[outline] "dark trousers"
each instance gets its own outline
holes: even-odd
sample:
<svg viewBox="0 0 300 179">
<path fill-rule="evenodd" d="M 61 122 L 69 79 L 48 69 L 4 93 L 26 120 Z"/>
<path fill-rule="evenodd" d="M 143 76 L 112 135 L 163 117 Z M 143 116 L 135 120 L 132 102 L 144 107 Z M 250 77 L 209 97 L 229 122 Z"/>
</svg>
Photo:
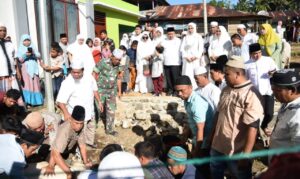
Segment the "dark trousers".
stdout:
<svg viewBox="0 0 300 179">
<path fill-rule="evenodd" d="M 263 129 L 267 127 L 268 123 L 272 120 L 274 111 L 274 96 L 264 95 L 263 98 L 263 102 L 264 114 L 264 118 L 262 122 L 261 127 Z"/>
<path fill-rule="evenodd" d="M 160 75 L 162 76 L 156 78 L 152 78 L 154 89 L 155 94 L 159 94 L 163 92 L 163 75 Z"/>
<path fill-rule="evenodd" d="M 181 72 L 181 66 L 166 66 L 165 64 L 164 69 L 167 85 L 167 92 L 172 92 L 176 91 L 174 89 L 176 79 L 180 76 Z"/>
<path fill-rule="evenodd" d="M 61 86 L 61 84 L 63 80 L 63 76 L 60 76 L 52 78 L 52 82 L 53 92 L 54 98 L 55 100 L 57 96 L 60 88 Z"/>
</svg>

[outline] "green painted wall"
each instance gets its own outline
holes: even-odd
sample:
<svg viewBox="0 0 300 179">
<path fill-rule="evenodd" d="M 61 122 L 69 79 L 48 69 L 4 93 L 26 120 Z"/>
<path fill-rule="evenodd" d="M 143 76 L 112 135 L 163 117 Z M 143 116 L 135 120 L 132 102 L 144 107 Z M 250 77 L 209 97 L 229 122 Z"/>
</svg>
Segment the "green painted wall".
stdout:
<svg viewBox="0 0 300 179">
<path fill-rule="evenodd" d="M 94 10 L 102 12 L 106 14 L 106 29 L 108 33 L 109 38 L 111 38 L 114 40 L 116 47 L 118 47 L 120 42 L 119 31 L 119 25 L 131 26 L 133 29 L 136 24 L 138 24 L 138 16 L 127 14 L 123 12 L 104 7 L 100 5 L 94 5 Z M 99 2 L 104 3 L 107 5 L 111 6 L 134 13 L 139 14 L 139 7 L 121 0 L 93 0 L 94 3 Z M 80 2 L 86 2 L 86 0 L 80 0 Z"/>
<path fill-rule="evenodd" d="M 119 33 L 119 24 L 133 27 L 138 23 L 138 17 L 136 16 L 132 16 L 121 12 L 113 11 L 112 9 L 108 9 L 97 5 L 93 7 L 95 11 L 99 11 L 105 13 L 106 17 L 106 29 L 108 33 L 108 36 L 114 40 L 116 47 L 118 47 L 120 42 Z"/>
</svg>

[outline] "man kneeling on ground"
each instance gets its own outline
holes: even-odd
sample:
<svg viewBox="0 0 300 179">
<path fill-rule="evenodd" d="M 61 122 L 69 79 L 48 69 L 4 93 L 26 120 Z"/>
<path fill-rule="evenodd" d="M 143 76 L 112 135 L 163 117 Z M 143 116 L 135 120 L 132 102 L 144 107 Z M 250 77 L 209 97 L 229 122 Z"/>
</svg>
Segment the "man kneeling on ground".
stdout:
<svg viewBox="0 0 300 179">
<path fill-rule="evenodd" d="M 82 129 L 84 128 L 85 109 L 81 106 L 75 106 L 72 113 L 70 120 L 66 121 L 59 126 L 57 133 L 56 138 L 51 146 L 51 152 L 50 156 L 49 165 L 44 168 L 45 172 L 45 175 L 49 175 L 54 174 L 54 168 L 56 164 L 65 172 L 68 178 L 72 178 L 72 174 L 69 166 L 66 164 L 65 159 L 67 159 L 70 153 L 75 152 L 77 146 L 76 144 L 78 143 L 83 161 L 84 165 L 88 168 L 91 167 L 91 163 L 88 161 L 85 141 Z"/>
</svg>

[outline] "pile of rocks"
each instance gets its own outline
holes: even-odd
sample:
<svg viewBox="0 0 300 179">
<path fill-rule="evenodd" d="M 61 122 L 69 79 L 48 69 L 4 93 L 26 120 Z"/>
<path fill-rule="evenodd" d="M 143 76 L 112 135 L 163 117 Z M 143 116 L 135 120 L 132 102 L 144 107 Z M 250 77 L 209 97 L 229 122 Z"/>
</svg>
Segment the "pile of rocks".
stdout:
<svg viewBox="0 0 300 179">
<path fill-rule="evenodd" d="M 187 116 L 185 111 L 183 102 L 180 98 L 174 97 L 170 97 L 162 96 L 164 97 L 141 96 L 126 96 L 117 101 L 117 107 L 115 123 L 116 127 L 128 128 L 137 127 L 141 128 L 147 136 L 155 133 L 163 135 L 166 134 L 175 134 L 182 133 L 182 129 L 183 124 L 187 121 Z"/>
</svg>

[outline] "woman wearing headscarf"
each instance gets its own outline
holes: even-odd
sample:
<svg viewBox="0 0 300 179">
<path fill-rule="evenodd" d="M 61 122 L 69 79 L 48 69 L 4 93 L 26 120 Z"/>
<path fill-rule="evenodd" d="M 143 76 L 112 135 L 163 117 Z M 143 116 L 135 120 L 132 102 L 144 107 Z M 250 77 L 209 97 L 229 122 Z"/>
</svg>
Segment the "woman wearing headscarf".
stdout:
<svg viewBox="0 0 300 179">
<path fill-rule="evenodd" d="M 120 45 L 121 46 L 122 45 L 127 48 L 126 49 L 130 48 L 129 47 L 129 38 L 127 34 L 125 33 L 124 33 L 121 40 Z"/>
<path fill-rule="evenodd" d="M 135 92 L 139 92 L 144 93 L 152 92 L 153 88 L 152 80 L 151 78 L 149 62 L 151 59 L 154 51 L 154 47 L 152 43 L 148 33 L 147 32 L 143 32 L 142 37 L 138 45 L 137 50 L 137 58 L 136 63 L 137 75 L 135 88 Z"/>
<path fill-rule="evenodd" d="M 218 26 L 218 28 L 215 35 L 213 37 L 210 45 L 208 49 L 209 57 L 211 63 L 215 63 L 217 58 L 222 55 L 224 55 L 228 56 L 230 49 L 231 51 L 232 45 L 231 39 L 227 31 L 224 26 Z"/>
<path fill-rule="evenodd" d="M 39 70 L 38 59 L 40 58 L 40 54 L 37 49 L 35 45 L 31 42 L 31 37 L 27 34 L 25 34 L 21 36 L 21 38 L 20 43 L 17 54 L 18 59 L 21 64 L 21 71 L 23 79 L 23 84 L 22 89 L 24 98 L 27 105 L 35 106 L 44 104 L 43 103 L 43 97 L 40 91 L 40 85 Z"/>
<path fill-rule="evenodd" d="M 203 45 L 203 40 L 200 34 L 197 33 L 196 24 L 194 23 L 189 23 L 188 26 L 188 31 L 186 35 L 183 39 L 180 50 L 182 54 L 182 59 L 183 63 L 182 70 L 182 75 L 190 76 L 189 77 L 192 82 L 193 89 L 197 89 L 197 85 L 196 82 L 194 78 L 194 69 L 198 68 L 200 65 L 200 59 L 202 55 L 204 46 Z"/>
<path fill-rule="evenodd" d="M 72 64 L 73 59 L 74 60 L 80 60 L 83 62 L 84 66 L 84 73 L 87 74 L 92 74 L 93 69 L 95 65 L 95 64 L 90 48 L 84 43 L 85 39 L 83 35 L 79 34 L 78 34 L 74 43 L 71 44 L 67 49 L 67 51 L 69 55 L 69 59 Z"/>
<path fill-rule="evenodd" d="M 96 37 L 97 38 L 94 38 L 93 44 L 93 48 L 92 52 L 95 64 L 97 64 L 101 59 L 101 42 L 100 38 Z"/>
<path fill-rule="evenodd" d="M 165 39 L 164 35 L 164 31 L 162 27 L 159 27 L 155 28 L 153 35 L 153 42 L 152 40 L 154 47 L 154 48 L 159 45 L 160 45 L 163 40 Z"/>
<path fill-rule="evenodd" d="M 282 67 L 282 57 L 281 53 L 282 49 L 282 42 L 280 38 L 273 30 L 270 24 L 262 24 L 260 27 L 260 35 L 258 41 L 258 42 L 261 46 L 262 50 L 262 55 L 265 56 L 270 56 L 275 62 L 275 63 L 280 70 Z"/>
</svg>

